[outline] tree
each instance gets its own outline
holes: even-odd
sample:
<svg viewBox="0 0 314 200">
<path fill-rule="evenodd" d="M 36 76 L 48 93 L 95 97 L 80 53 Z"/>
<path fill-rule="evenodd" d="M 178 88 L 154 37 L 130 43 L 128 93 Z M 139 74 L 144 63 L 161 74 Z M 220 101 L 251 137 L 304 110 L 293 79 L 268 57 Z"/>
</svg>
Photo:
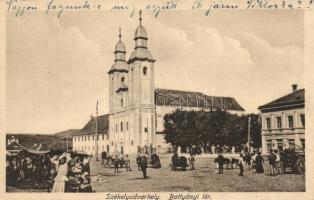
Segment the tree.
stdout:
<svg viewBox="0 0 314 200">
<path fill-rule="evenodd" d="M 249 115 L 251 118 L 251 140 L 253 143 L 253 147 L 257 148 L 260 147 L 261 147 L 261 125 L 260 116 L 256 114 L 249 114 Z"/>
<path fill-rule="evenodd" d="M 196 147 L 203 147 L 204 150 L 208 149 L 211 145 L 228 146 L 234 146 L 239 148 L 248 141 L 248 117 L 251 116 L 251 136 L 254 146 L 256 147 L 260 146 L 260 124 L 258 115 L 254 114 L 238 116 L 221 110 L 209 111 L 186 111 L 178 109 L 172 113 L 165 115 L 164 119 L 165 121 L 165 139 L 167 143 L 169 143 L 175 147 L 181 146 L 183 148 L 195 146 Z"/>
</svg>

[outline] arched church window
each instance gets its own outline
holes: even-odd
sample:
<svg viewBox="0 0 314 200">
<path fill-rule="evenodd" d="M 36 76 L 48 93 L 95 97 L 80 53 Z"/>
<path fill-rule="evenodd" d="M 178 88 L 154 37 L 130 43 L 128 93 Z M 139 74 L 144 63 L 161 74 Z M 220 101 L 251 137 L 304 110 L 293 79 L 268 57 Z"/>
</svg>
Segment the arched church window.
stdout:
<svg viewBox="0 0 314 200">
<path fill-rule="evenodd" d="M 123 107 L 123 99 L 121 97 L 121 107 Z"/>
<path fill-rule="evenodd" d="M 145 75 L 146 77 L 147 73 L 147 67 L 143 67 L 143 75 Z"/>
<path fill-rule="evenodd" d="M 120 129 L 122 133 L 123 131 L 123 122 L 120 123 Z"/>
<path fill-rule="evenodd" d="M 124 83 L 125 79 L 125 77 L 122 77 L 121 80 L 122 83 Z"/>
</svg>

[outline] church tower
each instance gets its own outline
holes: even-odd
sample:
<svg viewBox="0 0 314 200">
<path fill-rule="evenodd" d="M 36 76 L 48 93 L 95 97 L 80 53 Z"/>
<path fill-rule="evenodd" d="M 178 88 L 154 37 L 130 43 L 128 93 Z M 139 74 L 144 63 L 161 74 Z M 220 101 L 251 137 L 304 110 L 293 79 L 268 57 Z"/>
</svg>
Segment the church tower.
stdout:
<svg viewBox="0 0 314 200">
<path fill-rule="evenodd" d="M 155 90 L 154 81 L 154 60 L 149 50 L 147 45 L 148 37 L 147 32 L 142 23 L 141 10 L 140 12 L 139 21 L 139 25 L 136 29 L 134 38 L 135 42 L 135 47 L 128 61 L 129 98 L 130 118 L 130 122 L 133 122 L 131 126 L 131 132 L 133 132 L 135 137 L 135 144 L 137 151 L 144 152 L 149 152 L 155 145 L 155 107 L 154 88 Z"/>
<path fill-rule="evenodd" d="M 128 89 L 127 85 L 128 81 L 128 65 L 125 59 L 126 49 L 124 44 L 121 40 L 121 30 L 119 27 L 119 40 L 116 45 L 114 53 L 115 57 L 114 63 L 108 73 L 109 75 L 109 135 L 109 139 L 111 148 L 110 152 L 123 151 L 123 147 L 120 146 L 125 145 L 119 141 L 125 137 L 125 133 L 124 128 L 126 115 L 122 112 L 127 109 L 128 103 Z"/>
<path fill-rule="evenodd" d="M 115 48 L 114 55 L 115 53 L 115 58 L 114 63 L 108 73 L 109 75 L 109 94 L 110 98 L 109 113 L 113 113 L 127 105 L 127 101 L 126 96 L 119 92 L 126 90 L 127 89 L 128 75 L 127 77 L 128 70 L 128 66 L 125 59 L 126 49 L 124 44 L 121 40 L 121 29 L 119 29 L 119 40 L 116 45 Z"/>
</svg>

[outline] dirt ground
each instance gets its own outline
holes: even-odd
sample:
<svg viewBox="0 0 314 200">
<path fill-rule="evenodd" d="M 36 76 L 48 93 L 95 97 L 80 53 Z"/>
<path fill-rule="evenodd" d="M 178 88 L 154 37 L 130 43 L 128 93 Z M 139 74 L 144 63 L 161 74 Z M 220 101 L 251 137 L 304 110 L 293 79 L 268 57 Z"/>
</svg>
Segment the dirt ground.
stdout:
<svg viewBox="0 0 314 200">
<path fill-rule="evenodd" d="M 91 162 L 92 188 L 98 192 L 147 192 L 151 191 L 156 192 L 184 191 L 201 192 L 262 192 L 267 191 L 298 192 L 305 191 L 305 175 L 289 174 L 273 176 L 269 176 L 269 166 L 266 161 L 264 166 L 265 172 L 264 174 L 256 174 L 254 170 L 245 169 L 244 176 L 238 176 L 239 172 L 239 169 L 225 169 L 223 174 L 217 174 L 216 164 L 214 162 L 214 158 L 198 157 L 196 159 L 196 170 L 178 171 L 171 171 L 169 166 L 170 160 L 170 155 L 160 155 L 162 167 L 159 169 L 148 168 L 148 179 L 143 179 L 142 172 L 137 170 L 135 159 L 131 157 L 131 162 L 132 172 L 126 172 L 126 169 L 122 168 L 119 173 L 114 173 L 114 169 L 105 168 L 98 162 Z"/>
</svg>

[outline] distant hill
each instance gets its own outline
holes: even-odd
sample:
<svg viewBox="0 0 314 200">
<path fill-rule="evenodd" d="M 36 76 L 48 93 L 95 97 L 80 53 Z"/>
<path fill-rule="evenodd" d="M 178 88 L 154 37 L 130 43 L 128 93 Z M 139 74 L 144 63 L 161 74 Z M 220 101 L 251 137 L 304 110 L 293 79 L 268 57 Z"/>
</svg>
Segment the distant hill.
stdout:
<svg viewBox="0 0 314 200">
<path fill-rule="evenodd" d="M 42 146 L 41 150 L 54 149 L 61 149 L 66 150 L 67 146 L 67 142 L 68 144 L 68 149 L 71 150 L 72 148 L 72 139 L 68 137 L 68 142 L 66 138 L 67 137 L 60 137 L 55 135 L 43 134 L 12 134 L 8 133 L 6 136 L 6 141 L 7 141 L 13 136 L 17 139 L 19 143 L 28 148 L 29 148 L 33 147 L 36 142 L 37 145 L 41 144 Z M 9 144 L 6 142 L 6 146 L 7 145 Z"/>
<path fill-rule="evenodd" d="M 84 129 L 71 129 L 59 132 L 52 134 L 45 134 L 23 133 L 7 133 L 6 136 L 7 140 L 13 136 L 18 139 L 19 143 L 28 148 L 29 148 L 33 147 L 35 143 L 37 144 L 41 144 L 42 146 L 41 150 L 54 149 L 66 149 L 68 144 L 69 151 L 70 150 L 72 150 L 72 136 L 75 135 L 79 134 L 83 132 L 90 131 L 89 129 L 92 129 L 92 122 L 90 119 L 89 122 L 82 128 Z M 101 116 L 99 118 L 103 119 L 101 117 Z"/>
<path fill-rule="evenodd" d="M 74 135 L 76 135 L 80 133 L 81 133 L 81 129 L 71 129 L 63 131 L 53 134 L 54 135 L 58 137 L 66 138 L 66 137 L 70 138 Z"/>
</svg>

